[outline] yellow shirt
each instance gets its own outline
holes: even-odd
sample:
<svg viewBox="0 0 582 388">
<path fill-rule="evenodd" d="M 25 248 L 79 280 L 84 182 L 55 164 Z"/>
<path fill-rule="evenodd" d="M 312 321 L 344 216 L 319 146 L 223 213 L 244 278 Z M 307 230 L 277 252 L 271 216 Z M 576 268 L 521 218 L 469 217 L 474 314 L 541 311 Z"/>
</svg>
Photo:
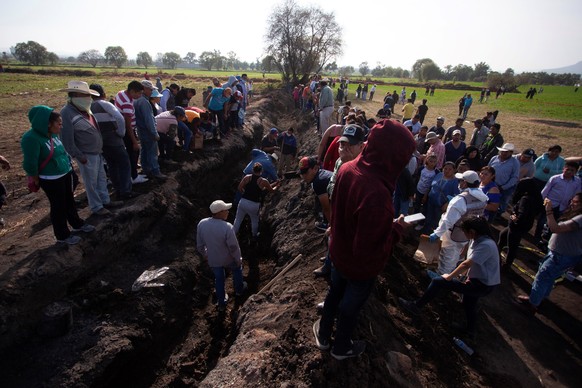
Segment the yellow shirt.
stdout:
<svg viewBox="0 0 582 388">
<path fill-rule="evenodd" d="M 403 118 L 412 118 L 412 115 L 414 111 L 415 107 L 412 103 L 408 102 L 410 103 L 405 104 L 402 109 L 403 114 Z"/>
</svg>

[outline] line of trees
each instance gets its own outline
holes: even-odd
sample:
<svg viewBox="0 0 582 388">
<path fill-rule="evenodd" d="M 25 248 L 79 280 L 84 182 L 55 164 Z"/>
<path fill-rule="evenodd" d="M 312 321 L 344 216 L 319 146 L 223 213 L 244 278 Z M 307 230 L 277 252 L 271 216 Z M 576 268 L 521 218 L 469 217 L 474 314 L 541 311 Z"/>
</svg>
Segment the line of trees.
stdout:
<svg viewBox="0 0 582 388">
<path fill-rule="evenodd" d="M 120 68 L 126 64 L 146 67 L 154 66 L 175 69 L 182 63 L 190 66 L 197 65 L 208 70 L 243 70 L 247 69 L 268 72 L 279 71 L 284 81 L 293 83 L 306 82 L 311 74 L 325 71 L 347 77 L 353 75 L 356 71 L 353 66 L 338 66 L 335 60 L 341 53 L 342 40 L 340 27 L 336 21 L 333 13 L 327 13 L 316 7 L 300 7 L 292 0 L 287 0 L 284 4 L 276 8 L 270 17 L 266 39 L 268 55 L 251 63 L 241 61 L 233 50 L 223 56 L 219 50 L 205 51 L 198 56 L 193 52 L 188 52 L 183 58 L 176 52 L 157 53 L 155 59 L 147 52 L 139 52 L 135 60 L 130 60 L 122 46 L 108 46 L 103 54 L 95 49 L 84 51 L 76 57 L 70 57 L 62 60 L 54 53 L 35 41 L 21 42 L 10 49 L 12 55 L 19 61 L 32 65 L 56 64 L 61 61 L 84 63 L 94 67 L 100 64 L 107 64 Z M 549 74 L 545 72 L 525 72 L 517 75 L 511 67 L 502 72 L 492 71 L 489 65 L 482 61 L 473 66 L 462 64 L 441 68 L 430 58 L 421 58 L 416 61 L 410 70 L 378 64 L 372 69 L 365 60 L 358 67 L 358 72 L 363 76 L 399 78 L 414 78 L 422 82 L 440 81 L 463 82 L 469 81 L 484 82 L 493 89 L 502 85 L 508 90 L 512 90 L 523 84 L 546 84 L 571 85 L 580 82 L 580 74 Z M 9 58 L 5 51 L 2 55 L 3 62 Z"/>
<path fill-rule="evenodd" d="M 229 70 L 227 69 L 241 70 L 245 69 L 270 71 L 274 69 L 265 70 L 262 65 L 269 63 L 258 59 L 251 63 L 240 60 L 235 52 L 231 51 L 225 56 L 218 50 L 202 52 L 199 57 L 193 52 L 189 52 L 183 57 L 176 52 L 157 53 L 155 59 L 147 52 L 143 51 L 138 53 L 135 60 L 129 59 L 122 46 L 108 46 L 103 54 L 98 50 L 92 49 L 81 52 L 77 57 L 60 58 L 54 53 L 50 52 L 42 45 L 33 41 L 17 43 L 10 51 L 12 56 L 19 61 L 31 65 L 43 65 L 47 64 L 54 65 L 61 62 L 88 64 L 94 68 L 98 65 L 110 65 L 120 68 L 126 65 L 137 65 L 147 68 L 154 66 L 175 69 L 181 64 L 185 64 L 189 66 L 199 65 L 208 70 L 218 69 Z M 8 53 L 4 52 L 1 59 L 6 62 L 10 59 Z"/>
</svg>

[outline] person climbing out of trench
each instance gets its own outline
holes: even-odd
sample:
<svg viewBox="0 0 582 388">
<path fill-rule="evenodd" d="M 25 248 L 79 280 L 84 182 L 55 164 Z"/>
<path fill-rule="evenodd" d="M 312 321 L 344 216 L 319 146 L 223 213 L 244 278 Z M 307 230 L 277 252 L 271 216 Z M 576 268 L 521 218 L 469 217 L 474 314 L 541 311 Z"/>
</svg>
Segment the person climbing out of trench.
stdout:
<svg viewBox="0 0 582 388">
<path fill-rule="evenodd" d="M 237 235 L 241 225 L 246 215 L 248 215 L 251 221 L 251 226 L 252 240 L 257 241 L 259 232 L 259 217 L 260 207 L 265 195 L 275 190 L 279 185 L 280 181 L 276 181 L 272 184 L 266 179 L 262 177 L 263 167 L 261 163 L 255 162 L 253 166 L 252 173 L 244 176 L 238 186 L 238 190 L 242 197 L 239 201 L 234 222 L 234 231 Z"/>
</svg>

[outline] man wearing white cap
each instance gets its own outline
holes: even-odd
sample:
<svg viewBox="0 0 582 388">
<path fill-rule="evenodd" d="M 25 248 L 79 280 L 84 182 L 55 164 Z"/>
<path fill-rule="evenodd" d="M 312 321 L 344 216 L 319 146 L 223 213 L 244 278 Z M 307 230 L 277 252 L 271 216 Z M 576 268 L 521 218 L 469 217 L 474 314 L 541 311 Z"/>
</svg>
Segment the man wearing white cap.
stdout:
<svg viewBox="0 0 582 388">
<path fill-rule="evenodd" d="M 520 163 L 516 159 L 512 157 L 515 148 L 512 143 L 506 143 L 501 147 L 497 147 L 499 154 L 493 157 L 488 164 L 495 169 L 495 181 L 501 193 L 500 204 L 498 214 L 502 214 L 505 210 L 509 201 L 511 198 L 519 180 Z"/>
<path fill-rule="evenodd" d="M 461 174 L 458 172 L 455 176 L 459 181 L 459 188 L 462 192 L 450 200 L 446 211 L 441 217 L 438 226 L 430 236 L 429 240 L 434 243 L 439 237 L 442 242 L 437 272 L 441 275 L 451 273 L 455 268 L 460 258 L 460 255 L 468 241 L 460 227 L 461 221 L 470 216 L 482 216 L 487 202 L 488 198 L 479 187 L 480 181 L 479 176 L 475 171 L 469 170 Z"/>
<path fill-rule="evenodd" d="M 99 96 L 98 92 L 91 90 L 86 82 L 80 81 L 69 81 L 67 88 L 60 90 L 68 93 L 68 101 L 61 111 L 63 125 L 61 133 L 62 142 L 68 154 L 76 160 L 82 177 L 86 192 L 89 206 L 93 214 L 105 216 L 110 213 L 105 207 L 121 206 L 122 202 L 111 202 L 107 188 L 107 180 L 104 168 L 104 160 L 102 154 L 103 140 L 95 118 L 91 112 L 92 96 Z"/>
<path fill-rule="evenodd" d="M 225 269 L 229 269 L 232 273 L 235 292 L 237 296 L 242 295 L 247 285 L 243 281 L 241 252 L 232 224 L 226 221 L 232 204 L 219 200 L 215 200 L 210 206 L 210 210 L 213 216 L 204 219 L 199 222 L 197 229 L 197 250 L 207 259 L 215 277 L 215 285 L 217 302 L 219 311 L 225 311 L 228 297 L 225 291 Z"/>
</svg>

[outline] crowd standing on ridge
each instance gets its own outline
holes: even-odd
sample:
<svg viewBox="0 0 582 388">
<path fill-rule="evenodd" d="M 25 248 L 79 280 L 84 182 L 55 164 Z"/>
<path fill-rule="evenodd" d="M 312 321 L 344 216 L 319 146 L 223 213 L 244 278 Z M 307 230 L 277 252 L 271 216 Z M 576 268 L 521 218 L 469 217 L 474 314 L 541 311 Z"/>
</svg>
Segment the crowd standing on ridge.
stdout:
<svg viewBox="0 0 582 388">
<path fill-rule="evenodd" d="M 361 164 L 369 165 L 373 135 L 397 123 L 391 119 L 399 102 L 402 126 L 408 129 L 415 144 L 407 158 L 393 154 L 389 159 L 394 163 L 401 162 L 400 174 L 389 173 L 386 168 L 385 182 L 397 178 L 390 186 L 391 209 L 395 225 L 406 226 L 400 218 L 412 211 L 422 213 L 426 219 L 414 228 L 427 236 L 429 243 L 441 242 L 437 271 L 429 271 L 433 279 L 426 293 L 418 300 L 399 299 L 403 308 L 415 315 L 421 314 L 421 308 L 437 295 L 441 288 L 462 293 L 467 323 L 460 328 L 468 338 L 475 338 L 477 300 L 491 293 L 501 281 L 500 272 L 511 270 L 521 238 L 529 231 L 537 218 L 536 238 L 540 249 L 548 252 L 534 282 L 531 295 L 517 298 L 527 310 L 535 311 L 543 298 L 547 297 L 554 280 L 568 269 L 582 262 L 582 206 L 580 200 L 582 194 L 580 160 L 564 163 L 559 145 L 551 145 L 540 158 L 532 147 L 519 153 L 514 144 L 504 137 L 498 111 L 488 112 L 482 117 L 471 121 L 471 128 L 464 128 L 474 103 L 472 94 L 465 94 L 459 101 L 459 116 L 451 127 L 445 127 L 445 116 L 438 116 L 435 125 L 423 125 L 429 107 L 425 98 L 417 107 L 415 90 L 407 97 L 407 87 L 387 93 L 376 116 L 381 122 L 366 118 L 365 113 L 349 100 L 348 80 L 339 79 L 336 100 L 339 104 L 337 122 L 326 127 L 321 118 L 321 107 L 318 103 L 322 88 L 332 81 L 313 76 L 309 85 L 297 85 L 293 92 L 297 108 L 313 113 L 321 140 L 316 156 L 301 159 L 299 165 L 302 178 L 313 187 L 322 209 L 322 219 L 316 222 L 315 229 L 324 230 L 328 221 L 329 251 L 322 259 L 324 265 L 315 271 L 315 276 L 331 276 L 331 286 L 325 301 L 317 306 L 324 314 L 313 326 L 317 348 L 324 350 L 331 348 L 332 357 L 340 359 L 356 356 L 364 352 L 365 344 L 350 338 L 360 308 L 369 293 L 369 287 L 375 276 L 373 271 L 363 277 L 360 272 L 373 269 L 361 264 L 371 259 L 370 253 L 358 254 L 365 239 L 354 223 L 366 206 L 353 210 L 359 204 L 354 186 L 342 194 L 342 176 L 348 176 L 354 169 L 369 180 L 368 187 L 374 180 L 374 174 L 367 176 Z M 360 127 L 364 134 L 362 145 L 349 168 L 337 168 L 347 161 L 338 154 L 338 143 L 347 144 L 346 132 L 353 126 Z M 490 228 L 490 223 L 507 224 L 496 242 Z M 395 242 L 387 231 L 373 245 L 377 248 Z M 355 100 L 365 100 L 368 89 L 366 83 L 355 88 Z M 488 102 L 492 91 L 484 87 L 479 96 L 479 104 Z M 333 347 L 330 340 L 335 317 L 337 326 Z M 434 95 L 434 86 L 427 85 L 425 95 Z M 326 195 L 319 187 L 326 184 L 331 188 Z M 385 151 L 396 139 L 392 138 L 384 143 Z M 497 90 L 496 99 L 506 91 L 501 86 Z M 349 209 L 351 217 L 342 219 L 345 209 Z M 335 171 L 329 179 L 323 170 Z M 376 233 L 370 231 L 366 236 L 373 240 Z M 357 269 L 345 263 L 360 263 Z M 386 223 L 372 222 L 376 228 Z M 536 93 L 532 89 L 526 99 Z"/>
<path fill-rule="evenodd" d="M 146 72 L 142 81 L 130 81 L 126 89 L 113 94 L 109 101 L 102 85 L 75 80 L 71 81 L 60 91 L 66 93 L 66 103 L 59 113 L 52 107 L 39 105 L 31 108 L 28 115 L 32 128 L 22 137 L 21 146 L 24 160 L 23 166 L 28 178 L 29 191 L 43 190 L 49 198 L 51 221 L 57 243 L 73 245 L 82 241 L 79 232 L 91 233 L 95 228 L 79 218 L 72 195 L 79 180 L 73 168 L 75 163 L 81 176 L 92 216 L 109 217 L 114 210 L 123 206 L 125 202 L 138 196 L 132 187 L 149 181 L 164 182 L 168 177 L 161 172 L 160 164 L 171 162 L 174 151 L 189 154 L 202 147 L 205 139 L 219 141 L 242 127 L 248 102 L 250 83 L 246 74 L 230 77 L 224 85 L 215 78 L 204 100 L 204 109 L 189 104 L 197 90 L 172 83 L 161 92 L 162 83 L 158 76 L 154 86 Z M 7 169 L 11 164 L 2 156 L 2 166 Z M 2 184 L 0 192 L 3 204 L 6 190 Z M 114 191 L 110 196 L 109 183 Z"/>
</svg>

